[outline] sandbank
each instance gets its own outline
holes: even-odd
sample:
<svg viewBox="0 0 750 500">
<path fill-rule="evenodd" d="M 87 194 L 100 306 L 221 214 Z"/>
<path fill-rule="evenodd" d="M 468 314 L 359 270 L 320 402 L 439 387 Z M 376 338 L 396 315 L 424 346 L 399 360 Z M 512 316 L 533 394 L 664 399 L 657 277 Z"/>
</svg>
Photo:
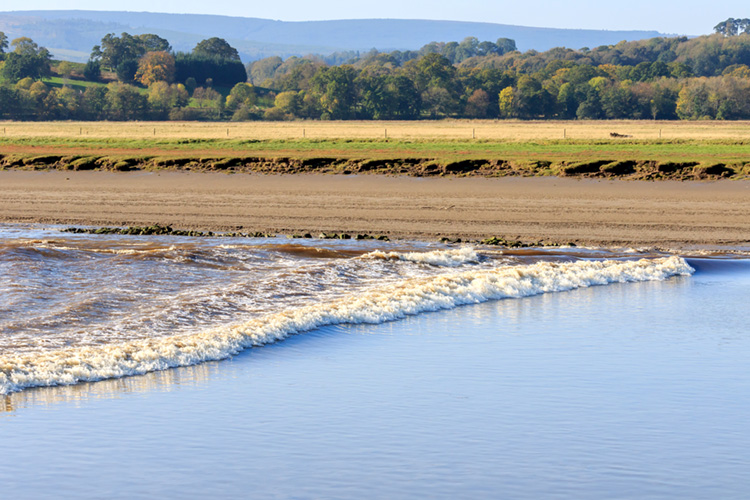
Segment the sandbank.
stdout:
<svg viewBox="0 0 750 500">
<path fill-rule="evenodd" d="M 26 171 L 0 171 L 0 222 L 103 226 L 167 224 L 177 228 L 218 231 L 257 231 L 283 234 L 333 232 L 385 234 L 389 237 L 435 241 L 443 237 L 477 240 L 495 236 L 527 242 L 566 243 L 614 246 L 652 246 L 673 248 L 739 246 L 750 245 L 750 181 L 677 182 L 673 181 L 649 182 L 541 177 L 519 178 L 421 178 L 372 175 L 274 175 L 174 172 Z"/>
</svg>

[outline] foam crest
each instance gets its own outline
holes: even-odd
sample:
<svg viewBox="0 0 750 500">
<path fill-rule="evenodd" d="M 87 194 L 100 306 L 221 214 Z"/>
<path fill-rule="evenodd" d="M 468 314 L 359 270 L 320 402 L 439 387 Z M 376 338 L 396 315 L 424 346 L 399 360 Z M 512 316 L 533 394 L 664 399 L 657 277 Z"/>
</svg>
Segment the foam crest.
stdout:
<svg viewBox="0 0 750 500">
<path fill-rule="evenodd" d="M 477 262 L 480 259 L 475 250 L 469 247 L 463 247 L 458 249 L 442 250 L 438 250 L 426 252 L 392 252 L 374 251 L 363 255 L 363 258 L 378 258 L 388 260 L 398 260 L 428 264 L 436 266 L 449 267 L 458 267 L 465 264 Z"/>
<path fill-rule="evenodd" d="M 140 340 L 117 345 L 68 349 L 38 354 L 0 356 L 0 394 L 18 391 L 29 387 L 71 384 L 133 375 L 227 358 L 248 347 L 259 346 L 281 340 L 291 335 L 330 325 L 349 323 L 382 323 L 429 311 L 448 309 L 461 305 L 479 303 L 494 299 L 515 298 L 613 283 L 663 280 L 676 275 L 689 275 L 694 271 L 684 259 L 675 256 L 661 259 L 629 261 L 580 261 L 565 263 L 540 262 L 532 265 L 499 267 L 489 270 L 466 271 L 425 278 L 416 278 L 330 302 L 292 309 L 269 315 L 233 327 L 217 328 L 186 336 Z"/>
</svg>

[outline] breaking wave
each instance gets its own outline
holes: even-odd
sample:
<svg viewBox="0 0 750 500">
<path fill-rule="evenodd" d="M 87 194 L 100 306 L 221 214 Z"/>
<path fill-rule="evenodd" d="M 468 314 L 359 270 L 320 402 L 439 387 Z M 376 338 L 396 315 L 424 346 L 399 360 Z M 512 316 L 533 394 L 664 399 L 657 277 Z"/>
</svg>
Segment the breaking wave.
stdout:
<svg viewBox="0 0 750 500">
<path fill-rule="evenodd" d="M 467 247 L 463 247 L 459 249 L 447 250 L 439 250 L 424 252 L 392 252 L 374 251 L 364 255 L 363 258 L 374 258 L 398 260 L 447 267 L 458 267 L 470 263 L 474 263 L 479 261 L 479 257 L 474 249 Z"/>
<path fill-rule="evenodd" d="M 457 306 L 507 298 L 516 298 L 605 284 L 661 280 L 677 275 L 689 275 L 694 271 L 684 259 L 674 256 L 658 259 L 558 262 L 544 262 L 528 265 L 498 267 L 491 269 L 454 271 L 438 276 L 414 278 L 324 303 L 309 305 L 263 316 L 243 324 L 206 330 L 192 335 L 137 340 L 115 345 L 72 348 L 41 353 L 0 356 L 0 395 L 33 387 L 71 384 L 139 374 L 227 358 L 249 347 L 259 346 L 285 339 L 289 336 L 329 325 L 386 322 L 425 312 L 449 309 Z M 449 256 L 444 259 L 435 252 L 420 254 L 391 254 L 372 252 L 370 257 L 417 259 L 435 265 L 448 265 L 452 262 L 476 260 L 476 255 L 470 248 L 446 252 Z"/>
</svg>

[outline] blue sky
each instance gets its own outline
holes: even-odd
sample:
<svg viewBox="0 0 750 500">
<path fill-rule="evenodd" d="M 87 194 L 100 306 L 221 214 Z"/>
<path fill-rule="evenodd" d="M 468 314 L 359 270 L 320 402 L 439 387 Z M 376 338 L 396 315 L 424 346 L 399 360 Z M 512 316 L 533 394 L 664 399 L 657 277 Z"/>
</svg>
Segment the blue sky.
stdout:
<svg viewBox="0 0 750 500">
<path fill-rule="evenodd" d="M 332 19 L 381 18 L 436 19 L 492 22 L 496 23 L 564 28 L 623 29 L 657 30 L 666 33 L 699 35 L 711 32 L 715 24 L 729 17 L 750 18 L 750 3 L 746 0 L 718 0 L 714 1 L 696 0 L 615 0 L 519 1 L 463 0 L 459 1 L 421 0 L 382 0 L 362 2 L 355 0 L 275 0 L 270 2 L 183 0 L 108 0 L 105 4 L 100 0 L 67 0 L 64 4 L 56 0 L 27 0 L 23 2 L 11 1 L 2 6 L 0 10 L 17 10 L 60 9 L 62 4 L 67 9 L 148 11 L 157 12 L 213 14 L 286 20 L 291 21 Z"/>
</svg>

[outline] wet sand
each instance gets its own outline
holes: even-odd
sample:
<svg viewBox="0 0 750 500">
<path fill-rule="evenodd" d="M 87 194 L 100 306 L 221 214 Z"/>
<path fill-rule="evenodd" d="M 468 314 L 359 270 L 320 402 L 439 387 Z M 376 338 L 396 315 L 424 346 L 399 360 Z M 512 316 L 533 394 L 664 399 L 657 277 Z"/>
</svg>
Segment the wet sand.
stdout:
<svg viewBox="0 0 750 500">
<path fill-rule="evenodd" d="M 60 172 L 0 171 L 0 222 L 84 225 L 133 225 L 168 224 L 180 229 L 278 232 L 284 234 L 330 232 L 386 234 L 393 238 L 436 240 L 442 237 L 480 239 L 495 236 L 523 241 L 609 245 L 649 245 L 669 247 L 708 247 L 750 245 L 750 181 L 686 182 L 642 182 L 587 180 L 555 178 L 422 178 L 377 176 L 271 175 L 173 172 Z"/>
</svg>

